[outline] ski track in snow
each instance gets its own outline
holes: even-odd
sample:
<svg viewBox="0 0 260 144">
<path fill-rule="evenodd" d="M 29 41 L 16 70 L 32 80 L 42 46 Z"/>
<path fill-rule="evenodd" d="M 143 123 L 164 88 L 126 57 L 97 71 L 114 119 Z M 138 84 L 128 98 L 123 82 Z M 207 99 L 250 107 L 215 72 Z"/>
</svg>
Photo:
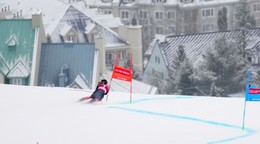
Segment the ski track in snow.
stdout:
<svg viewBox="0 0 260 144">
<path fill-rule="evenodd" d="M 180 119 L 190 121 L 203 123 L 207 124 L 212 125 L 229 128 L 235 129 L 241 131 L 241 126 L 233 125 L 230 124 L 213 121 L 200 119 L 199 118 L 189 117 L 177 115 L 169 114 L 165 113 L 161 113 L 150 111 L 143 110 L 139 109 L 134 109 L 117 106 L 108 106 L 108 108 L 122 110 L 130 112 L 139 113 L 146 115 L 150 115 L 164 117 L 176 119 Z M 225 139 L 221 139 L 217 141 L 213 141 L 207 143 L 209 144 L 216 144 L 228 142 L 242 138 L 251 136 L 257 133 L 257 131 L 249 128 L 244 128 L 244 131 L 246 131 L 246 134 L 239 136 L 230 137 Z M 194 97 L 186 96 L 179 96 L 175 97 L 171 97 L 155 98 L 143 99 L 137 100 L 131 103 L 132 104 L 140 103 L 142 102 L 155 101 L 169 99 L 167 100 L 175 99 L 192 98 Z M 122 103 L 118 103 L 121 105 L 129 104 L 129 102 L 120 102 Z"/>
</svg>

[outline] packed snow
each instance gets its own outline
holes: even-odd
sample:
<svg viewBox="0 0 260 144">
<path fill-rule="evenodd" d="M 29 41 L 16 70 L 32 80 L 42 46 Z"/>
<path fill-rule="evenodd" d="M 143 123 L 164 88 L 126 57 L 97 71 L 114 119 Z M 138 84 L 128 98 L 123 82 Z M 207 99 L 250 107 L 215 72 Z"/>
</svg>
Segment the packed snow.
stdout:
<svg viewBox="0 0 260 144">
<path fill-rule="evenodd" d="M 260 119 L 259 115 L 260 107 L 260 102 L 247 102 L 246 108 L 245 125 L 244 131 L 242 127 L 244 104 L 244 98 L 197 97 L 193 96 L 163 95 L 155 95 L 133 94 L 131 104 L 129 93 L 115 92 L 110 92 L 108 96 L 104 98 L 102 102 L 98 104 L 79 103 L 78 100 L 84 96 L 90 95 L 92 91 L 64 88 L 37 87 L 6 85 L 0 83 L 0 89 L 1 93 L 0 98 L 0 143 L 3 144 L 211 144 L 215 143 L 236 144 L 260 144 Z"/>
</svg>

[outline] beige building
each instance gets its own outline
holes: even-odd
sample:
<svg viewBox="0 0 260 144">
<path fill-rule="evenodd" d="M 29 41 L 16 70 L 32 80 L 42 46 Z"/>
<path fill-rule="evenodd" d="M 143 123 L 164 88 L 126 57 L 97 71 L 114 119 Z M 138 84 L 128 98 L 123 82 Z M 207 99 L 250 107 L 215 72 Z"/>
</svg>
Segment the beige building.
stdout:
<svg viewBox="0 0 260 144">
<path fill-rule="evenodd" d="M 86 0 L 85 2 L 89 7 L 93 7 L 97 8 L 102 9 L 104 14 L 112 14 L 120 17 L 123 23 L 127 25 L 130 24 L 132 19 L 136 18 L 139 24 L 143 26 L 142 30 L 143 32 L 143 40 L 144 49 L 145 51 L 149 44 L 156 34 L 170 35 L 171 34 L 185 34 L 200 33 L 218 31 L 218 13 L 221 8 L 225 6 L 227 10 L 228 27 L 229 31 L 235 27 L 235 15 L 239 0 L 123 0 L 119 1 L 107 0 Z M 260 27 L 260 0 L 249 0 L 250 7 L 252 15 L 254 15 L 256 22 L 256 26 Z"/>
</svg>

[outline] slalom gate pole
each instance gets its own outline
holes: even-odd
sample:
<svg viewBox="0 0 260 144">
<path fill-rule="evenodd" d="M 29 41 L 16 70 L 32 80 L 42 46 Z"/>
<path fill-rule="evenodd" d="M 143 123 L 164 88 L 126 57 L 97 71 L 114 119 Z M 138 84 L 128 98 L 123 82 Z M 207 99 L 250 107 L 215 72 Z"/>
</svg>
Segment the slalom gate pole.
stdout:
<svg viewBox="0 0 260 144">
<path fill-rule="evenodd" d="M 247 98 L 249 91 L 250 77 L 250 69 L 248 69 L 248 73 L 246 83 L 245 97 L 244 108 L 243 115 L 242 130 L 244 130 L 245 122 L 246 112 L 246 108 Z"/>
<path fill-rule="evenodd" d="M 117 52 L 115 62 L 114 63 L 113 70 L 110 81 L 109 86 L 109 90 L 111 87 L 112 82 L 114 71 L 114 69 L 117 64 L 118 58 L 118 54 Z M 108 101 L 108 97 L 109 93 L 108 92 L 106 99 L 106 103 Z"/>
<path fill-rule="evenodd" d="M 130 91 L 130 103 L 132 103 L 132 53 L 130 53 L 130 64 L 131 78 Z"/>
<path fill-rule="evenodd" d="M 245 123 L 246 109 L 246 101 L 245 99 L 244 107 L 243 116 L 242 129 L 243 131 L 244 129 Z"/>
</svg>

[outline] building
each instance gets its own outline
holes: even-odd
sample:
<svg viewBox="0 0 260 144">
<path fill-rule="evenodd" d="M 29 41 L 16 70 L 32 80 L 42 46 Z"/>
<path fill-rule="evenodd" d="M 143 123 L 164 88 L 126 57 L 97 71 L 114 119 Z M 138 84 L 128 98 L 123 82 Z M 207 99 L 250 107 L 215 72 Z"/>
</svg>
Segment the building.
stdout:
<svg viewBox="0 0 260 144">
<path fill-rule="evenodd" d="M 174 66 L 173 62 L 177 51 L 179 46 L 183 46 L 187 57 L 192 63 L 196 68 L 203 59 L 203 55 L 207 49 L 214 47 L 214 44 L 216 40 L 224 36 L 232 41 L 235 37 L 239 35 L 239 31 L 227 31 L 225 32 L 214 32 L 204 33 L 185 35 L 167 36 L 163 39 L 161 38 L 156 40 L 156 41 L 150 48 L 149 52 L 147 52 L 147 55 L 150 55 L 147 63 L 144 70 L 143 77 L 143 81 L 149 83 L 154 76 L 155 75 L 160 76 L 161 79 L 165 79 L 169 78 L 170 69 Z M 259 48 L 260 40 L 260 29 L 256 28 L 251 30 L 247 35 L 247 45 L 246 49 L 252 53 L 246 56 L 247 60 L 251 61 L 253 66 L 259 66 L 260 62 Z"/>
<path fill-rule="evenodd" d="M 146 51 L 150 43 L 155 37 L 156 34 L 170 35 L 174 34 L 178 35 L 183 34 L 188 34 L 214 32 L 218 31 L 218 14 L 223 7 L 225 7 L 227 11 L 228 29 L 226 30 L 231 30 L 235 28 L 236 20 L 235 15 L 239 4 L 239 0 L 119 0 L 115 1 L 111 0 L 86 0 L 85 2 L 89 7 L 94 8 L 98 8 L 102 10 L 104 14 L 112 14 L 115 16 L 119 16 L 124 24 L 126 25 L 130 24 L 133 18 L 137 19 L 138 24 L 143 25 L 143 41 L 144 51 Z M 250 8 L 251 14 L 254 15 L 256 22 L 256 26 L 260 27 L 260 0 L 248 0 Z"/>
<path fill-rule="evenodd" d="M 0 83 L 8 84 L 25 85 L 37 85 L 37 81 L 39 64 L 39 59 L 37 55 L 41 54 L 40 53 L 41 47 L 41 43 L 46 41 L 45 33 L 41 17 L 41 13 L 34 13 L 31 19 L 0 19 L 0 32 L 1 30 L 0 39 Z"/>
<path fill-rule="evenodd" d="M 97 66 L 98 64 L 98 57 L 99 52 L 95 47 L 94 43 L 43 43 L 42 46 L 40 65 L 39 69 L 38 86 L 61 87 L 66 87 L 84 89 L 95 89 L 98 79 L 99 70 Z"/>
</svg>

